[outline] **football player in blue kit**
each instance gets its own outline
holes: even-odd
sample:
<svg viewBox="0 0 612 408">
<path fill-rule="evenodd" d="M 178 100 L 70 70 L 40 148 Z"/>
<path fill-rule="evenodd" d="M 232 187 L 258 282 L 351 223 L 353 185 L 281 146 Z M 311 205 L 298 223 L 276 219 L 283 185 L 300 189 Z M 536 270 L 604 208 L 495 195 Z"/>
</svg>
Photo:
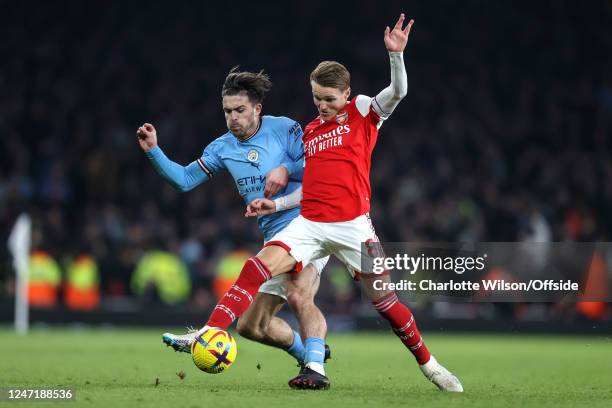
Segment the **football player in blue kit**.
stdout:
<svg viewBox="0 0 612 408">
<path fill-rule="evenodd" d="M 226 77 L 222 90 L 222 104 L 228 131 L 205 147 L 200 157 L 186 166 L 178 164 L 169 159 L 158 145 L 156 130 L 152 124 L 146 123 L 137 129 L 138 143 L 159 174 L 178 190 L 185 192 L 209 180 L 220 172 L 227 171 L 232 175 L 239 193 L 247 204 L 258 198 L 272 198 L 282 208 L 283 198 L 301 186 L 304 151 L 301 126 L 290 118 L 261 115 L 263 101 L 272 84 L 266 73 L 240 72 L 234 67 Z M 284 349 L 300 363 L 309 359 L 305 355 L 305 345 L 311 342 L 324 343 L 327 327 L 322 313 L 314 303 L 314 297 L 319 287 L 320 274 L 328 259 L 324 258 L 312 262 L 296 275 L 279 275 L 262 286 L 247 312 L 240 317 L 237 324 L 238 331 L 242 336 L 264 344 Z M 258 217 L 258 225 L 263 234 L 265 242 L 288 225 L 291 220 L 299 215 L 299 207 Z M 179 335 L 168 333 L 162 334 L 163 342 L 177 351 L 189 353 L 197 332 L 192 330 L 186 334 Z M 287 322 L 276 315 L 287 300 L 300 324 L 301 333 L 294 331 Z M 329 348 L 325 345 L 326 360 L 329 356 Z"/>
</svg>

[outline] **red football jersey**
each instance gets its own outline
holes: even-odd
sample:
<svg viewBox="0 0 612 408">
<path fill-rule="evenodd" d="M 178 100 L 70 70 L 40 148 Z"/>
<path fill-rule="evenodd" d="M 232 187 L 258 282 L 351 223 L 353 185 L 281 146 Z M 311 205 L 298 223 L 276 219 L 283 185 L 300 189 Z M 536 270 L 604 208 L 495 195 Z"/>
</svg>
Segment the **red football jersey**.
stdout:
<svg viewBox="0 0 612 408">
<path fill-rule="evenodd" d="M 335 119 L 324 122 L 318 117 L 307 125 L 304 130 L 305 168 L 303 178 L 303 196 L 301 204 L 301 215 L 312 221 L 323 222 L 335 222 L 351 220 L 369 211 L 371 190 L 369 176 L 371 164 L 371 155 L 377 139 L 381 117 L 371 108 L 369 97 L 355 96 L 337 115 Z M 358 109 L 357 103 L 366 102 L 363 106 Z"/>
</svg>

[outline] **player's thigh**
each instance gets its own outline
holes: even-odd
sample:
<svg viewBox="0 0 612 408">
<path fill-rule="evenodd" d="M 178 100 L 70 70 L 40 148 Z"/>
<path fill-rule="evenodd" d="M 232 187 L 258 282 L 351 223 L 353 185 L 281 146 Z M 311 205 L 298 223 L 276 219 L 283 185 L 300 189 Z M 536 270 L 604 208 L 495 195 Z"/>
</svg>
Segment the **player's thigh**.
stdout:
<svg viewBox="0 0 612 408">
<path fill-rule="evenodd" d="M 267 267 L 272 277 L 292 271 L 295 267 L 296 261 L 289 253 L 286 249 L 281 246 L 275 245 L 268 246 L 266 246 L 255 256 Z"/>
<path fill-rule="evenodd" d="M 380 256 L 384 256 L 377 236 L 368 215 L 367 214 L 350 221 L 339 223 L 335 223 L 329 230 L 329 237 L 330 243 L 334 248 L 334 252 L 337 258 L 345 264 L 350 273 L 353 278 L 358 277 L 362 274 L 366 274 L 373 273 L 373 258 Z"/>
<path fill-rule="evenodd" d="M 238 326 L 247 327 L 266 327 L 272 318 L 274 316 L 275 316 L 285 303 L 285 299 L 280 296 L 267 293 L 259 292 L 247 310 L 239 319 Z"/>
<path fill-rule="evenodd" d="M 289 277 L 285 282 L 286 293 L 292 308 L 296 302 L 301 300 L 304 301 L 312 302 L 319 288 L 320 282 L 320 276 L 322 268 L 321 263 L 314 263 L 314 262 L 307 265 L 301 272 L 292 274 Z"/>
<path fill-rule="evenodd" d="M 258 292 L 261 293 L 272 295 L 282 298 L 285 302 L 287 299 L 287 291 L 286 289 L 289 278 L 289 274 L 283 274 L 272 277 L 269 281 L 264 282 L 260 287 Z"/>
<path fill-rule="evenodd" d="M 264 249 L 257 255 L 271 270 L 273 276 L 280 273 L 291 272 L 294 268 L 299 272 L 305 266 L 309 264 L 313 259 L 317 259 L 328 255 L 323 247 L 321 243 L 324 237 L 324 232 L 319 224 L 298 216 L 290 222 L 288 226 L 273 236 L 269 241 L 264 244 Z M 266 249 L 271 247 L 271 251 Z"/>
</svg>

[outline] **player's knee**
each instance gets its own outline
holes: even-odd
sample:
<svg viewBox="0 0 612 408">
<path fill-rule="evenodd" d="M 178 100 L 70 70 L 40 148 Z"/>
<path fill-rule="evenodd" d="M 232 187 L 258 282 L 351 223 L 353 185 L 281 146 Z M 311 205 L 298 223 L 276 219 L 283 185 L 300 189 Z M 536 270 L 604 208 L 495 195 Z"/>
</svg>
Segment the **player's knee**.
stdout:
<svg viewBox="0 0 612 408">
<path fill-rule="evenodd" d="M 361 279 L 362 286 L 368 298 L 373 302 L 375 302 L 388 295 L 395 292 L 387 288 L 389 287 L 383 283 L 389 283 L 390 279 L 388 275 L 378 276 L 363 275 Z"/>
<path fill-rule="evenodd" d="M 312 297 L 305 291 L 298 288 L 294 288 L 296 289 L 290 291 L 287 295 L 287 301 L 291 308 L 297 313 L 303 309 L 310 306 L 314 303 Z"/>
<path fill-rule="evenodd" d="M 394 293 L 394 291 L 386 290 L 378 290 L 380 291 L 375 291 L 371 294 L 370 299 L 373 303 L 376 303 L 383 300 L 387 298 L 392 294 Z"/>
<path fill-rule="evenodd" d="M 257 341 L 262 339 L 264 331 L 261 326 L 261 324 L 257 324 L 257 322 L 249 321 L 251 320 L 239 318 L 237 324 L 237 331 L 241 336 L 251 340 Z"/>
</svg>

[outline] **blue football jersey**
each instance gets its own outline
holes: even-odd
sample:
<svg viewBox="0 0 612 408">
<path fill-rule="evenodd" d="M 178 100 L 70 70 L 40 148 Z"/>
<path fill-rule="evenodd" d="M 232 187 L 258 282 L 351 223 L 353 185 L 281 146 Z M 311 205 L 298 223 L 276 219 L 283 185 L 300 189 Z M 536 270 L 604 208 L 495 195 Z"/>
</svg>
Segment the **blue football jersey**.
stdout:
<svg viewBox="0 0 612 408">
<path fill-rule="evenodd" d="M 262 116 L 260 126 L 257 132 L 247 140 L 241 142 L 230 131 L 216 139 L 205 148 L 201 157 L 187 166 L 183 167 L 169 160 L 158 146 L 146 153 L 160 174 L 173 185 L 183 191 L 187 191 L 211 178 L 217 173 L 227 171 L 232 175 L 239 193 L 247 204 L 255 199 L 264 197 L 266 174 L 271 170 L 283 164 L 288 170 L 290 175 L 288 184 L 285 189 L 277 193 L 272 199 L 289 194 L 300 186 L 303 173 L 303 160 L 304 152 L 302 140 L 302 129 L 298 123 L 286 117 Z M 299 214 L 299 207 L 257 218 L 266 242 Z"/>
</svg>

